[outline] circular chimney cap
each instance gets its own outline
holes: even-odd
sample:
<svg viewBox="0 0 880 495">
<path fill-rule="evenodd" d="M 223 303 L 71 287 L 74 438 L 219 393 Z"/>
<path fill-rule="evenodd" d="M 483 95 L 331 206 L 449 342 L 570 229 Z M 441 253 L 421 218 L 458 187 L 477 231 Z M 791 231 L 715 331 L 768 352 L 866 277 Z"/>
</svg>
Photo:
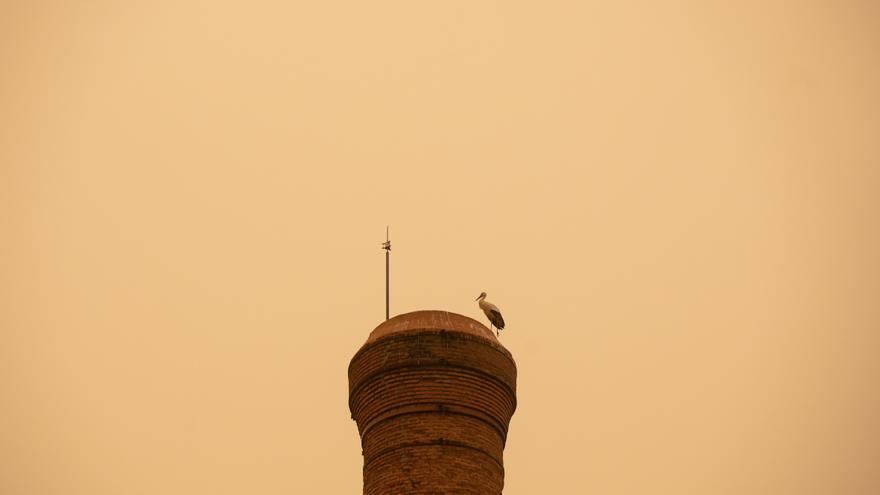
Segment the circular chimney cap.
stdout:
<svg viewBox="0 0 880 495">
<path fill-rule="evenodd" d="M 423 310 L 397 315 L 382 323 L 373 330 L 367 340 L 367 345 L 383 337 L 394 334 L 420 330 L 442 330 L 459 332 L 487 339 L 493 342 L 498 343 L 495 333 L 478 321 L 462 315 L 440 310 Z"/>
</svg>

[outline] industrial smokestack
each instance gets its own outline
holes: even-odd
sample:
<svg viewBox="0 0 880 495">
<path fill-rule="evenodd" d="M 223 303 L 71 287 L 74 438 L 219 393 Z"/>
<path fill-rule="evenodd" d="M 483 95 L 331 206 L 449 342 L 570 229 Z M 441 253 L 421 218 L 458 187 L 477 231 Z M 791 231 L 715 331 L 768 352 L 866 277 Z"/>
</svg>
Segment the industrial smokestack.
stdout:
<svg viewBox="0 0 880 495">
<path fill-rule="evenodd" d="M 516 366 L 511 354 L 499 343 L 493 332 L 476 320 L 447 311 L 417 311 L 392 317 L 375 328 L 364 345 L 352 358 L 349 368 L 349 407 L 360 434 L 364 459 L 363 475 L 365 495 L 383 495 L 435 493 L 501 494 L 504 483 L 503 454 L 509 423 L 516 406 Z"/>
</svg>

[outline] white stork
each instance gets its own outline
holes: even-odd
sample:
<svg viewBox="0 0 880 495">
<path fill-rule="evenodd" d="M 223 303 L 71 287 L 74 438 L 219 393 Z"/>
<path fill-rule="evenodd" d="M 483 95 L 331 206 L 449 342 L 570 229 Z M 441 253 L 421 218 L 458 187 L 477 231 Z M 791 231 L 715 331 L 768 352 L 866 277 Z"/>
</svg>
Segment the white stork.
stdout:
<svg viewBox="0 0 880 495">
<path fill-rule="evenodd" d="M 504 329 L 505 323 L 498 307 L 491 303 L 485 300 L 487 293 L 483 291 L 475 301 L 479 301 L 478 305 L 482 310 L 489 320 L 491 325 L 496 329 L 496 335 L 500 335 L 499 331 Z"/>
</svg>

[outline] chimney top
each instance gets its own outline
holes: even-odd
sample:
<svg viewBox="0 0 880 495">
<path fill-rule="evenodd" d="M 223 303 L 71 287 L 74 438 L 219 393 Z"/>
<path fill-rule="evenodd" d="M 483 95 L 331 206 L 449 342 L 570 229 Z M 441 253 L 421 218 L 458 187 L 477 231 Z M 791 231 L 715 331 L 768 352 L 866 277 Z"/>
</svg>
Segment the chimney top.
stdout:
<svg viewBox="0 0 880 495">
<path fill-rule="evenodd" d="M 366 345 L 392 334 L 406 333 L 415 331 L 432 330 L 454 331 L 472 335 L 486 339 L 496 344 L 500 344 L 494 333 L 488 328 L 477 320 L 458 314 L 440 310 L 420 310 L 395 316 L 383 322 L 373 330 L 367 340 Z"/>
</svg>

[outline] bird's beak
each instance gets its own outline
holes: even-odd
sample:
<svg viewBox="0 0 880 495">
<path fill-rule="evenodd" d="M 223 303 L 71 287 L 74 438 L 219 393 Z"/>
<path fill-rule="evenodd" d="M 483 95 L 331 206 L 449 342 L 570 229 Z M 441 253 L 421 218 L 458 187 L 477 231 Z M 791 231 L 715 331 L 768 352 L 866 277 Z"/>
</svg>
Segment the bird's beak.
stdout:
<svg viewBox="0 0 880 495">
<path fill-rule="evenodd" d="M 478 296 L 475 300 L 475 301 L 479 300 L 481 296 Z"/>
</svg>

